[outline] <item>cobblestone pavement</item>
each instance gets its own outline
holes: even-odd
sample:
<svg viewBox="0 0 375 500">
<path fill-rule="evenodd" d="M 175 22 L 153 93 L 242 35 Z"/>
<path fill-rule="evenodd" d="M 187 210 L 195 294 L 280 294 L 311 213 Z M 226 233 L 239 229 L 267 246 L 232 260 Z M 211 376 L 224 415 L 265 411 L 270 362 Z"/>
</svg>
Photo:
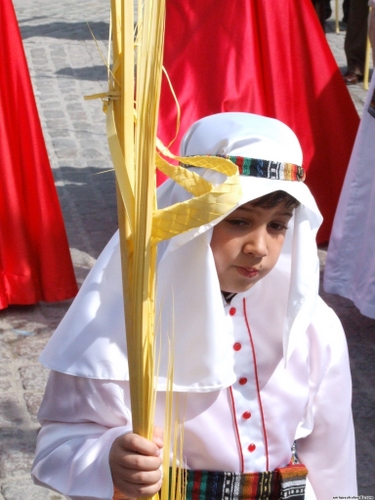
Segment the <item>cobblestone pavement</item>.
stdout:
<svg viewBox="0 0 375 500">
<path fill-rule="evenodd" d="M 116 229 L 117 224 L 114 179 L 106 141 L 104 118 L 100 101 L 85 101 L 82 97 L 106 90 L 106 70 L 100 54 L 88 28 L 88 22 L 101 50 L 106 54 L 108 31 L 108 2 L 96 0 L 61 0 L 57 2 L 49 0 L 13 0 L 21 29 L 46 141 L 65 220 L 77 278 L 81 283 L 105 244 Z M 0 500 L 58 500 L 63 498 L 58 494 L 33 485 L 29 475 L 38 427 L 36 416 L 46 381 L 47 371 L 38 364 L 38 355 L 69 306 L 68 302 L 53 304 L 44 303 L 28 307 L 10 307 L 0 313 Z M 352 365 L 354 390 L 353 403 L 358 449 L 360 495 L 375 495 L 375 434 L 374 430 L 375 408 L 374 371 L 375 345 L 375 321 L 361 316 L 349 301 L 322 293 L 324 297 L 340 316 L 347 333 Z M 332 19 L 327 26 L 327 38 L 340 68 L 345 69 L 343 47 L 345 32 L 335 34 Z M 365 95 L 362 85 L 349 88 L 357 109 L 361 114 Z M 321 249 L 321 260 L 324 267 L 325 250 Z"/>
</svg>

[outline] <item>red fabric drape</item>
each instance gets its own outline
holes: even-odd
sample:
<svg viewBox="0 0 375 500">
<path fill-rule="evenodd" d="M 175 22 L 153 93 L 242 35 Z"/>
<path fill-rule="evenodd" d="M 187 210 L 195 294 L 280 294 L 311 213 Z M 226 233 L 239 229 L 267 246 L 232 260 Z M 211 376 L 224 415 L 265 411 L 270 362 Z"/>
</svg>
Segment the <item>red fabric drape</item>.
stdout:
<svg viewBox="0 0 375 500">
<path fill-rule="evenodd" d="M 31 304 L 41 301 L 58 301 L 73 297 L 78 292 L 60 207 L 48 158 L 37 110 L 19 29 L 11 0 L 1 0 L 0 9 L 0 154 L 0 310 L 11 304 Z"/>
<path fill-rule="evenodd" d="M 292 128 L 301 142 L 304 155 L 304 167 L 307 171 L 307 183 L 315 197 L 324 217 L 324 222 L 318 236 L 319 243 L 328 241 L 336 207 L 359 122 L 359 118 L 324 35 L 311 0 L 286 0 L 280 1 L 258 0 L 167 0 L 167 12 L 164 63 L 181 107 L 181 124 L 178 136 L 171 150 L 176 153 L 182 136 L 192 123 L 203 116 L 223 111 L 246 111 L 280 119 Z M 176 107 L 165 78 L 162 88 L 159 129 L 159 136 L 166 146 L 174 137 L 176 124 Z"/>
</svg>

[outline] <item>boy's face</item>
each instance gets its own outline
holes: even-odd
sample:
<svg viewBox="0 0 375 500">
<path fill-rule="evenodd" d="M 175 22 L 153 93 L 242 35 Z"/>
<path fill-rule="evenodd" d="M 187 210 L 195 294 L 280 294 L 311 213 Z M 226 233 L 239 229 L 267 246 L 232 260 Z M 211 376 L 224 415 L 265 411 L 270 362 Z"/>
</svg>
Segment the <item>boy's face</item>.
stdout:
<svg viewBox="0 0 375 500">
<path fill-rule="evenodd" d="M 219 279 L 221 290 L 230 293 L 240 293 L 248 290 L 257 282 L 270 272 L 277 262 L 281 251 L 289 221 L 293 214 L 293 208 L 288 208 L 282 203 L 273 208 L 265 208 L 253 205 L 249 202 L 238 208 L 222 221 L 214 227 L 211 246 Z"/>
</svg>

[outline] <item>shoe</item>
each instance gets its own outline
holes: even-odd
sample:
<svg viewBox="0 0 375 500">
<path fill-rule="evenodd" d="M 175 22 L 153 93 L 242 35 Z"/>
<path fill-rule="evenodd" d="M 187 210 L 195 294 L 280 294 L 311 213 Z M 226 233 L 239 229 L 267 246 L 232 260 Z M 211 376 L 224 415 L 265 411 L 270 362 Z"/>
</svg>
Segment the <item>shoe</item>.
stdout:
<svg viewBox="0 0 375 500">
<path fill-rule="evenodd" d="M 363 75 L 359 74 L 355 72 L 346 72 L 343 77 L 346 84 L 347 85 L 353 85 L 363 81 Z"/>
</svg>

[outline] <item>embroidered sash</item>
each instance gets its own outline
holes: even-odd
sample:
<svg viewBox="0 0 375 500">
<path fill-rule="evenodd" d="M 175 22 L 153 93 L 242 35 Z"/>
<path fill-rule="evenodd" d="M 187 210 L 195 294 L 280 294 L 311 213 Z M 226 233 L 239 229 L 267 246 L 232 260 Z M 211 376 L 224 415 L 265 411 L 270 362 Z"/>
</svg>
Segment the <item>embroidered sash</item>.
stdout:
<svg viewBox="0 0 375 500">
<path fill-rule="evenodd" d="M 271 472 L 253 473 L 244 473 L 244 474 L 228 472 L 202 471 L 198 471 L 186 470 L 186 500 L 278 500 L 282 499 L 299 500 L 304 500 L 305 496 L 306 479 L 308 471 L 304 465 L 300 464 L 291 464 L 285 467 L 277 469 Z"/>
<path fill-rule="evenodd" d="M 304 500 L 305 498 L 306 477 L 308 472 L 306 467 L 302 464 L 289 464 L 289 465 L 271 472 L 253 473 L 242 473 L 190 470 L 184 470 L 181 472 L 185 475 L 186 487 L 186 493 L 185 500 Z M 112 500 L 121 500 L 126 498 L 117 491 Z M 170 500 L 173 500 L 173 496 L 170 496 Z"/>
</svg>

